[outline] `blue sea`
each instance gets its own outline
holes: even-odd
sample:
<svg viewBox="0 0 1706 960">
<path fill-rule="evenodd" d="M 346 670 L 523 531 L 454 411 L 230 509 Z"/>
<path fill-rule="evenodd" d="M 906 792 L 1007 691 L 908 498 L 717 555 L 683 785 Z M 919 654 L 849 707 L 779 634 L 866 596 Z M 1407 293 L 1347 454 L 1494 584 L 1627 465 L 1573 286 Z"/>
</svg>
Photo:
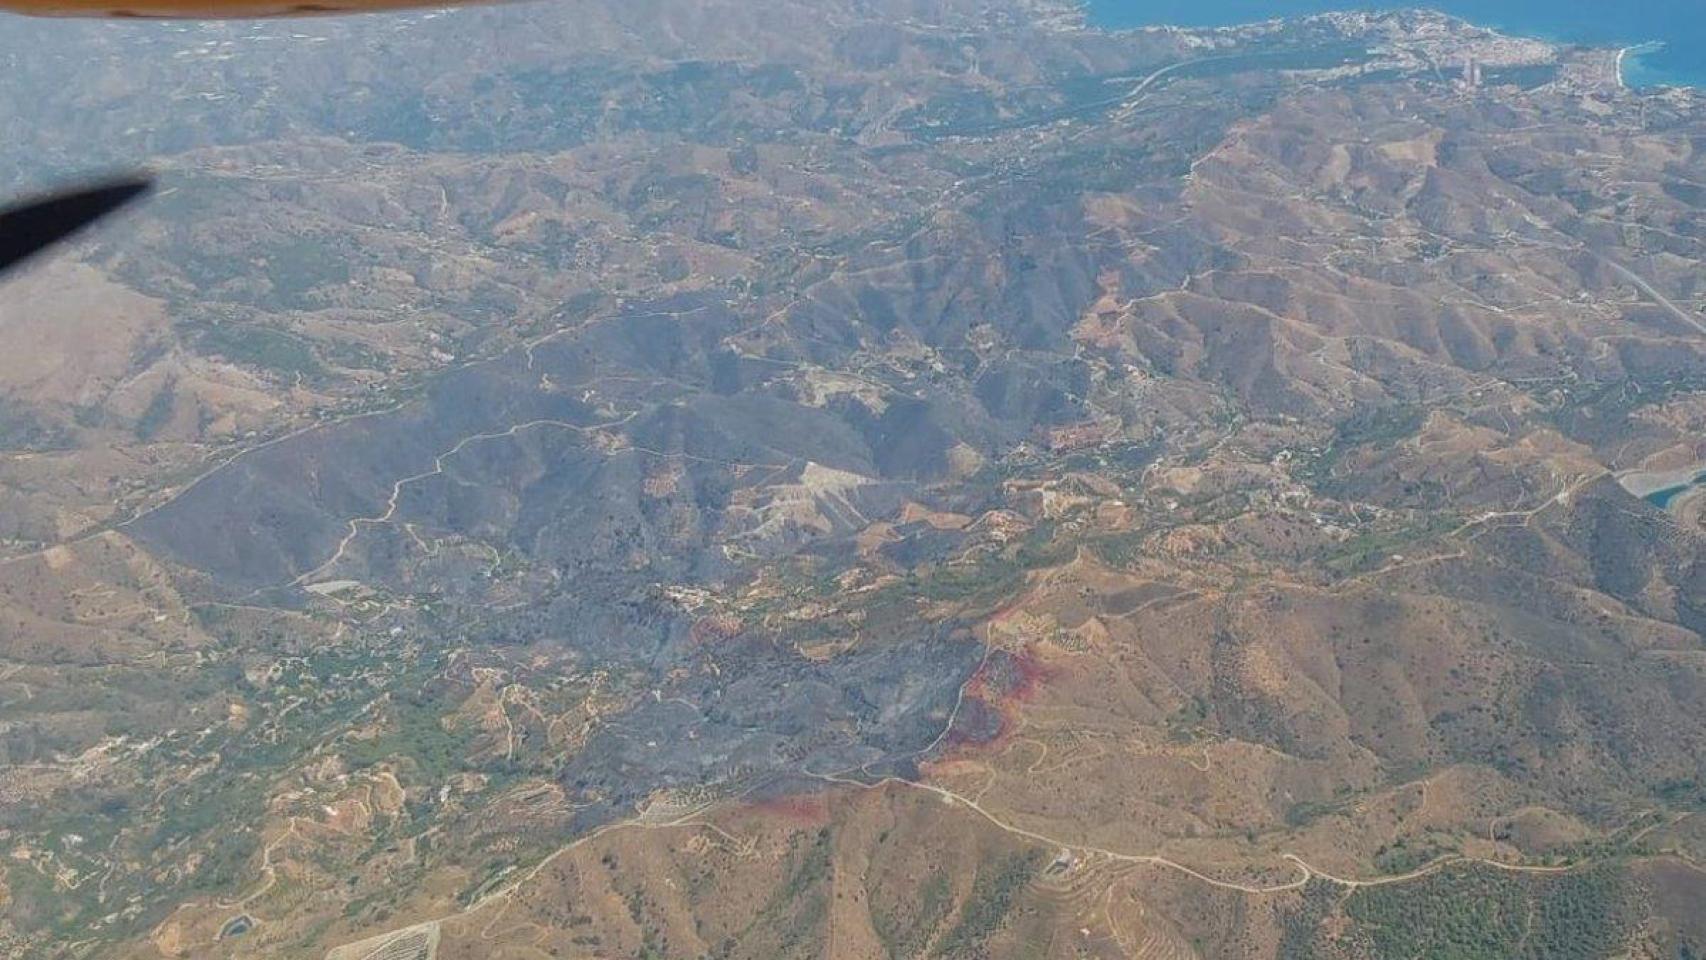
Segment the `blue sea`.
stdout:
<svg viewBox="0 0 1706 960">
<path fill-rule="evenodd" d="M 1419 0 L 1413 3 L 1376 4 L 1328 0 L 1087 0 L 1093 22 L 1107 28 L 1123 28 L 1163 24 L 1183 26 L 1224 26 L 1275 18 L 1339 10 L 1427 6 L 1506 32 L 1555 41 L 1603 46 L 1654 45 L 1624 59 L 1624 80 L 1636 88 L 1664 85 L 1706 86 L 1706 0 Z"/>
</svg>

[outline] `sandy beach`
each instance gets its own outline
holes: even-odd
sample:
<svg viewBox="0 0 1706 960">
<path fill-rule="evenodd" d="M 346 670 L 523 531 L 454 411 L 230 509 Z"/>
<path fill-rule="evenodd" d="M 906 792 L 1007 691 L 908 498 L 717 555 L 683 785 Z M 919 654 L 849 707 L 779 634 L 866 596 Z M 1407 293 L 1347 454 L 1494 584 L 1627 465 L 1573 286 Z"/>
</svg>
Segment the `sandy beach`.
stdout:
<svg viewBox="0 0 1706 960">
<path fill-rule="evenodd" d="M 1621 89 L 1630 89 L 1625 77 L 1625 66 L 1629 56 L 1639 56 L 1643 54 L 1656 52 L 1663 49 L 1666 44 L 1662 41 L 1649 41 L 1642 43 L 1620 48 L 1617 54 L 1615 66 L 1616 82 Z"/>
</svg>

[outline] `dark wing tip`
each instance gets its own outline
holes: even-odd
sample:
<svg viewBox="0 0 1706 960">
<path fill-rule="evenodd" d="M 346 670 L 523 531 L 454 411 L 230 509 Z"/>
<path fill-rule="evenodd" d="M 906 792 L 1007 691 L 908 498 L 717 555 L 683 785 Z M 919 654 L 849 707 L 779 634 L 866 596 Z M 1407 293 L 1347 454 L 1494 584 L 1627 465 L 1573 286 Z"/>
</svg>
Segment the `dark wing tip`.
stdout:
<svg viewBox="0 0 1706 960">
<path fill-rule="evenodd" d="M 56 243 L 66 239 L 140 198 L 152 189 L 153 179 L 146 176 L 134 176 L 113 180 L 29 201 L 0 211 L 0 274 Z"/>
</svg>

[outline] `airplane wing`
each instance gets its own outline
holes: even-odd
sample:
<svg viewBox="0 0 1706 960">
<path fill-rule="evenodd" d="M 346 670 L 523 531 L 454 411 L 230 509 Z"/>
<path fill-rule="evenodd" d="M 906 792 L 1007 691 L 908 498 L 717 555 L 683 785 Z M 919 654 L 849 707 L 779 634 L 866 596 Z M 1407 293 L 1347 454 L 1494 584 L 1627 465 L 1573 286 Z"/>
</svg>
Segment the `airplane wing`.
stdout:
<svg viewBox="0 0 1706 960">
<path fill-rule="evenodd" d="M 287 17 L 352 13 L 457 4 L 460 0 L 0 0 L 0 13 L 54 17 L 200 19 Z M 150 188 L 146 180 L 131 180 L 80 190 L 26 203 L 0 211 L 0 274 L 143 195 Z"/>
<path fill-rule="evenodd" d="M 183 19 L 270 18 L 353 13 L 420 7 L 442 7 L 450 5 L 465 5 L 454 0 L 0 0 L 0 11 L 36 16 L 63 17 Z"/>
<path fill-rule="evenodd" d="M 47 248 L 72 236 L 141 197 L 151 189 L 152 181 L 144 176 L 113 181 L 32 200 L 0 210 L 0 275 Z"/>
<path fill-rule="evenodd" d="M 446 0 L 0 0 L 0 13 L 56 17 L 202 19 L 311 16 L 446 5 Z M 0 210 L 0 274 L 55 243 L 66 238 L 141 196 L 150 188 L 147 180 L 128 180 L 61 194 Z"/>
</svg>

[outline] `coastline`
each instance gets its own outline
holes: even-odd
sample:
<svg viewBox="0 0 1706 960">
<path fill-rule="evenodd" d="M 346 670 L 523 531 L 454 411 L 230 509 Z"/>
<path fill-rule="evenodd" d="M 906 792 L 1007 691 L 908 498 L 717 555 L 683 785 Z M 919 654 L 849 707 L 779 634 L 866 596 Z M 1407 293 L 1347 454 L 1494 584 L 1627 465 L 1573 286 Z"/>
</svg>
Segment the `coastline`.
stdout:
<svg viewBox="0 0 1706 960">
<path fill-rule="evenodd" d="M 1687 46 L 1687 31 L 1663 40 L 1633 42 L 1627 18 L 1612 26 L 1596 21 L 1593 30 L 1570 29 L 1567 24 L 1550 23 L 1529 13 L 1491 9 L 1463 0 L 1394 0 L 1373 4 L 1377 12 L 1423 11 L 1440 14 L 1515 39 L 1527 39 L 1562 47 L 1588 47 L 1616 53 L 1615 82 L 1620 91 L 1651 92 L 1665 87 L 1706 91 L 1706 71 L 1674 68 L 1671 64 L 1642 65 L 1641 58 L 1667 49 L 1673 42 Z M 1212 4 L 1205 4 L 1202 13 L 1175 19 L 1162 12 L 1155 20 L 1135 16 L 1117 0 L 1070 0 L 1082 13 L 1085 25 L 1109 33 L 1162 29 L 1193 31 L 1237 30 L 1339 13 L 1370 12 L 1367 6 L 1348 0 L 1294 0 L 1274 5 L 1249 21 L 1215 15 L 1227 12 Z M 1179 13 L 1177 5 L 1167 7 L 1170 13 Z M 1661 5 L 1673 0 L 1653 0 Z"/>
<path fill-rule="evenodd" d="M 1640 43 L 1621 47 L 1618 51 L 1615 66 L 1616 81 L 1619 88 L 1626 91 L 1634 89 L 1627 80 L 1626 73 L 1630 57 L 1638 58 L 1644 54 L 1657 52 L 1664 49 L 1667 44 L 1663 41 L 1647 41 Z"/>
</svg>

